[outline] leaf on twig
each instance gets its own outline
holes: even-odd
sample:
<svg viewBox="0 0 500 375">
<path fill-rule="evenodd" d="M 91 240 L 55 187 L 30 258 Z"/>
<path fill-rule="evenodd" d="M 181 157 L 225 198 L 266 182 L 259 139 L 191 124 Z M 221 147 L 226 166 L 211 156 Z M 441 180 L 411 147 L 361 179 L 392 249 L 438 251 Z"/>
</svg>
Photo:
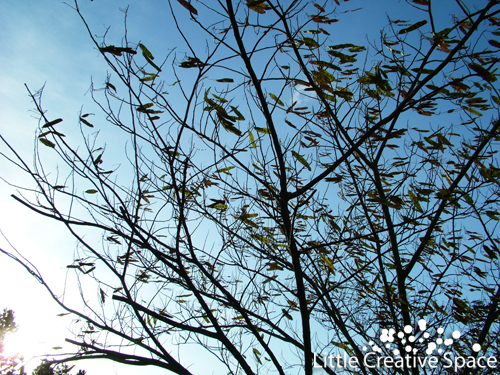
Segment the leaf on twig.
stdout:
<svg viewBox="0 0 500 375">
<path fill-rule="evenodd" d="M 468 66 L 482 78 L 486 81 L 489 82 L 494 82 L 498 79 L 497 78 L 494 73 L 491 72 L 485 68 L 478 64 L 472 63 Z"/>
<path fill-rule="evenodd" d="M 420 21 L 410 26 L 399 31 L 398 34 L 405 34 L 418 29 L 428 23 L 427 22 L 426 20 L 422 20 L 424 21 Z"/>
<path fill-rule="evenodd" d="M 139 43 L 139 47 L 141 48 L 143 56 L 152 60 L 154 60 L 154 58 L 151 52 L 141 43 Z"/>
<path fill-rule="evenodd" d="M 110 53 L 116 56 L 122 56 L 122 53 L 136 54 L 136 51 L 129 47 L 116 47 L 113 45 L 109 45 L 111 46 L 100 47 L 99 49 L 101 53 Z"/>
<path fill-rule="evenodd" d="M 275 95 L 271 93 L 268 95 L 276 102 L 277 102 L 278 105 L 283 106 L 284 106 L 284 103 Z"/>
<path fill-rule="evenodd" d="M 42 128 L 46 128 L 51 126 L 55 126 L 54 125 L 59 123 L 63 121 L 61 118 L 58 118 L 58 119 L 51 121 L 43 125 Z"/>
<path fill-rule="evenodd" d="M 49 140 L 48 140 L 44 138 L 39 138 L 39 141 L 43 144 L 48 147 L 54 148 L 55 146 L 55 144 Z"/>
<path fill-rule="evenodd" d="M 255 142 L 255 139 L 251 131 L 247 132 L 249 133 L 250 142 L 251 144 L 251 148 L 257 148 L 257 146 Z"/>
<path fill-rule="evenodd" d="M 246 5 L 252 10 L 260 14 L 265 14 L 267 10 L 272 9 L 266 4 L 266 0 L 258 0 L 254 1 L 248 1 Z"/>
<path fill-rule="evenodd" d="M 197 11 L 188 1 L 184 0 L 177 0 L 179 3 L 193 14 L 196 15 L 198 15 L 198 13 Z"/>
<path fill-rule="evenodd" d="M 321 12 L 325 12 L 325 9 L 321 6 L 319 4 L 315 3 L 314 6 Z"/>
<path fill-rule="evenodd" d="M 409 189 L 408 194 L 409 196 L 411 201 L 418 212 L 423 213 L 423 210 L 418 199 L 414 193 L 410 190 Z"/>
<path fill-rule="evenodd" d="M 305 158 L 301 155 L 294 151 L 292 151 L 292 154 L 295 159 L 296 159 L 310 171 L 311 171 L 311 168 L 309 164 Z"/>
<path fill-rule="evenodd" d="M 92 128 L 95 126 L 93 125 L 85 119 L 82 117 L 80 117 L 80 121 L 87 126 Z"/>
<path fill-rule="evenodd" d="M 231 83 L 235 81 L 231 78 L 223 78 L 221 79 L 216 79 L 216 82 L 227 83 Z"/>
</svg>

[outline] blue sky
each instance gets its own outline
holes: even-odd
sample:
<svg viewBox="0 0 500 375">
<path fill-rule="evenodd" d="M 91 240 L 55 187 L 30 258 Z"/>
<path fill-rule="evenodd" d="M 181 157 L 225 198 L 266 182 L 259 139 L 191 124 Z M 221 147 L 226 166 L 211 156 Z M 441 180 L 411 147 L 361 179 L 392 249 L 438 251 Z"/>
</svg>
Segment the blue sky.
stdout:
<svg viewBox="0 0 500 375">
<path fill-rule="evenodd" d="M 99 113 L 88 94 L 91 78 L 97 86 L 104 84 L 108 68 L 91 41 L 83 24 L 74 10 L 63 2 L 50 0 L 2 0 L 0 6 L 0 131 L 27 160 L 31 160 L 37 121 L 29 111 L 34 107 L 24 86 L 25 82 L 33 92 L 45 85 L 43 103 L 50 119 L 61 117 L 65 120 L 65 125 L 77 128 L 79 111 Z M 47 278 L 59 284 L 65 277 L 66 265 L 72 263 L 75 240 L 60 226 L 41 219 L 9 198 L 16 188 L 0 181 L 0 228 L 15 248 L 34 263 Z M 95 34 L 100 36 L 110 26 L 107 39 L 120 46 L 124 28 L 122 7 L 129 5 L 128 31 L 131 42 L 143 41 L 159 60 L 177 45 L 179 54 L 188 50 L 173 37 L 177 34 L 173 23 L 169 21 L 169 12 L 162 7 L 165 1 L 124 1 L 86 0 L 80 2 L 81 10 Z M 41 350 L 37 355 L 54 346 L 60 346 L 65 337 L 69 336 L 63 319 L 56 316 L 61 310 L 48 300 L 44 290 L 18 266 L 9 260 L 0 259 L 0 308 L 7 307 L 15 310 L 18 323 L 26 340 L 45 343 L 30 351 Z M 414 22 L 419 16 L 412 13 L 396 14 L 398 9 L 406 6 L 403 1 L 388 1 L 350 2 L 346 9 L 353 9 L 364 6 L 363 10 L 338 16 L 343 22 L 328 28 L 334 41 L 338 33 L 338 41 L 366 45 L 366 34 L 374 31 L 369 40 L 379 39 L 379 27 L 387 23 L 386 13 L 393 14 L 396 19 L 411 15 Z M 143 369 L 126 369 L 107 363 L 107 371 L 104 364 L 93 365 L 81 363 L 76 366 L 89 369 L 89 375 L 100 372 L 141 373 Z M 0 158 L 0 176 L 22 185 L 28 181 L 18 171 Z M 449 9 L 440 9 L 442 16 L 436 21 L 447 20 Z M 9 247 L 7 241 L 0 236 L 0 246 Z M 50 154 L 43 150 L 51 163 Z"/>
</svg>

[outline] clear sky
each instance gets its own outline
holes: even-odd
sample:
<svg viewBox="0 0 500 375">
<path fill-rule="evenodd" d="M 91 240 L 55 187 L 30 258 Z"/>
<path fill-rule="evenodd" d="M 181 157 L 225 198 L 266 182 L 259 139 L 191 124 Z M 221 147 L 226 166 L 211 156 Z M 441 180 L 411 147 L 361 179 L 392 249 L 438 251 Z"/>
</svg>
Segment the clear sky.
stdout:
<svg viewBox="0 0 500 375">
<path fill-rule="evenodd" d="M 25 156 L 25 160 L 31 160 L 37 120 L 30 111 L 34 107 L 24 86 L 25 82 L 33 92 L 45 85 L 43 103 L 50 119 L 62 117 L 77 128 L 79 112 L 84 104 L 86 112 L 99 113 L 88 94 L 91 77 L 97 85 L 104 85 L 108 68 L 88 36 L 84 26 L 75 11 L 61 1 L 51 0 L 1 0 L 0 5 L 0 110 L 0 132 Z M 0 256 L 0 310 L 5 307 L 15 310 L 19 331 L 20 350 L 27 356 L 42 354 L 57 346 L 63 346 L 65 337 L 71 336 L 63 323 L 68 321 L 56 316 L 63 311 L 49 300 L 42 287 L 11 260 Z M 62 285 L 68 265 L 73 259 L 75 240 L 67 234 L 62 226 L 43 220 L 13 200 L 10 196 L 17 190 L 0 180 L 0 229 L 13 246 L 38 267 L 48 280 Z M 175 46 L 174 27 L 168 20 L 167 11 L 160 7 L 165 1 L 128 0 L 124 1 L 97 0 L 81 0 L 79 5 L 95 33 L 101 36 L 109 25 L 109 40 L 119 40 L 123 32 L 123 13 L 119 8 L 129 6 L 128 30 L 131 40 L 144 42 L 153 53 L 159 57 Z M 350 10 L 362 6 L 370 8 L 346 15 L 350 20 L 343 25 L 339 43 L 344 41 L 348 26 L 352 43 L 366 44 L 366 33 L 375 30 L 372 40 L 379 38 L 379 29 L 369 27 L 386 24 L 386 13 L 396 12 L 403 2 L 393 1 L 351 1 Z M 127 368 L 109 363 L 100 364 L 77 363 L 77 367 L 88 369 L 89 375 L 104 373 L 136 374 L 145 372 L 140 368 Z M 0 176 L 20 185 L 29 183 L 12 165 L 0 157 Z M 0 235 L 0 247 L 9 248 L 7 240 Z"/>
</svg>

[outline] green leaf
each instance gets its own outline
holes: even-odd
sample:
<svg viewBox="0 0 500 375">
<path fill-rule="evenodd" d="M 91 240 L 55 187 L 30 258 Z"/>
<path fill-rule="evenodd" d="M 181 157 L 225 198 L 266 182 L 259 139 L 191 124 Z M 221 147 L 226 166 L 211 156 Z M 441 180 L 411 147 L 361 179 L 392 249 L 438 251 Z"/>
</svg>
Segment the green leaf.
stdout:
<svg viewBox="0 0 500 375">
<path fill-rule="evenodd" d="M 227 167 L 217 170 L 216 173 L 224 173 L 230 175 L 229 171 L 235 168 L 235 166 L 229 166 L 231 167 Z"/>
<path fill-rule="evenodd" d="M 498 212 L 496 211 L 486 211 L 486 215 L 491 219 L 497 221 L 499 221 L 500 219 L 499 215 L 498 217 Z"/>
<path fill-rule="evenodd" d="M 498 79 L 497 78 L 494 74 L 486 69 L 480 65 L 478 64 L 472 63 L 468 65 L 472 70 L 476 72 L 479 76 L 488 82 L 494 82 Z"/>
<path fill-rule="evenodd" d="M 236 120 L 237 119 L 239 121 L 244 121 L 245 119 L 245 118 L 237 108 L 238 107 L 231 106 L 230 107 L 232 110 L 237 116 Z"/>
<path fill-rule="evenodd" d="M 151 52 L 141 43 L 139 43 L 139 47 L 141 48 L 143 56 L 147 59 L 154 60 L 154 58 Z"/>
<path fill-rule="evenodd" d="M 284 103 L 275 95 L 271 93 L 268 95 L 276 102 L 277 102 L 278 105 L 283 106 L 284 106 Z"/>
<path fill-rule="evenodd" d="M 366 47 L 362 46 L 354 46 L 350 48 L 349 47 L 349 51 L 353 53 L 365 51 L 366 49 Z"/>
<path fill-rule="evenodd" d="M 335 50 L 329 50 L 328 53 L 329 54 L 332 56 L 340 59 L 340 63 L 342 64 L 349 63 L 353 63 L 357 61 L 355 57 L 355 55 L 348 55 Z"/>
<path fill-rule="evenodd" d="M 411 201 L 418 212 L 423 213 L 423 210 L 421 206 L 419 201 L 414 193 L 410 190 L 409 189 L 408 194 L 409 196 Z"/>
<path fill-rule="evenodd" d="M 425 20 L 421 21 L 420 21 L 410 26 L 399 31 L 398 34 L 405 34 L 415 30 L 421 27 L 426 24 L 427 24 L 427 21 Z"/>
<path fill-rule="evenodd" d="M 292 151 L 292 154 L 295 159 L 296 159 L 310 171 L 311 171 L 311 168 L 309 164 L 305 158 L 301 155 L 294 151 Z"/>
<path fill-rule="evenodd" d="M 267 134 L 271 134 L 270 130 L 267 128 L 265 128 L 255 127 L 255 130 L 260 133 Z"/>
<path fill-rule="evenodd" d="M 329 268 L 333 271 L 335 270 L 334 266 L 330 259 L 323 254 L 320 254 L 321 259 L 328 267 Z"/>
<path fill-rule="evenodd" d="M 156 65 L 148 56 L 144 56 L 148 63 L 152 66 L 159 72 L 161 71 L 161 68 Z"/>
<path fill-rule="evenodd" d="M 253 352 L 256 358 L 260 365 L 261 363 L 262 365 L 262 362 L 260 358 L 261 353 L 255 348 L 254 347 Z"/>
<path fill-rule="evenodd" d="M 247 132 L 249 133 L 250 143 L 251 141 L 251 147 L 253 148 L 257 148 L 257 146 L 255 142 L 255 139 L 251 131 Z"/>
<path fill-rule="evenodd" d="M 216 79 L 216 82 L 227 83 L 231 83 L 235 81 L 231 78 L 224 78 L 222 79 Z"/>
<path fill-rule="evenodd" d="M 482 113 L 470 107 L 466 106 L 462 106 L 462 108 L 475 115 L 479 116 L 483 116 Z"/>
<path fill-rule="evenodd" d="M 307 47 L 312 48 L 318 48 L 320 45 L 314 39 L 306 37 L 303 37 L 302 40 Z"/>
<path fill-rule="evenodd" d="M 272 241 L 268 238 L 260 235 L 254 234 L 250 236 L 252 237 L 252 238 L 257 240 L 266 244 L 268 244 Z"/>
<path fill-rule="evenodd" d="M 86 190 L 85 193 L 90 194 L 96 194 L 98 191 L 94 189 L 88 189 L 90 190 Z"/>
<path fill-rule="evenodd" d="M 209 205 L 206 207 L 213 208 L 219 210 L 226 210 L 228 208 L 227 204 L 223 203 L 214 203 Z"/>
<path fill-rule="evenodd" d="M 471 309 L 467 304 L 466 302 L 458 298 L 453 298 L 453 302 L 455 306 L 456 308 L 457 306 L 458 311 L 471 311 Z"/>
<path fill-rule="evenodd" d="M 228 121 L 224 121 L 219 118 L 224 129 L 238 136 L 242 136 L 242 132 L 237 128 L 230 122 Z"/>
<path fill-rule="evenodd" d="M 349 48 L 356 47 L 356 45 L 349 43 L 343 43 L 345 44 L 341 44 L 330 46 L 327 47 L 330 49 L 338 49 Z"/>
</svg>

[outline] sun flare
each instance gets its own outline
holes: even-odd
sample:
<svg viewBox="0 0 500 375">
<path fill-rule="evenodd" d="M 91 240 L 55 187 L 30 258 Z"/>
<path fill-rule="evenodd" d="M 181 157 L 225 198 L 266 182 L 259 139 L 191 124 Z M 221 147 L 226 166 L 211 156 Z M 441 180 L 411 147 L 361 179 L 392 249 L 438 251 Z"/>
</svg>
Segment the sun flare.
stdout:
<svg viewBox="0 0 500 375">
<path fill-rule="evenodd" d="M 20 329 L 20 330 L 14 333 L 7 336 L 4 341 L 4 356 L 17 356 L 21 357 L 25 361 L 46 351 L 46 343 L 40 341 L 33 337 L 34 335 L 24 331 Z"/>
</svg>

